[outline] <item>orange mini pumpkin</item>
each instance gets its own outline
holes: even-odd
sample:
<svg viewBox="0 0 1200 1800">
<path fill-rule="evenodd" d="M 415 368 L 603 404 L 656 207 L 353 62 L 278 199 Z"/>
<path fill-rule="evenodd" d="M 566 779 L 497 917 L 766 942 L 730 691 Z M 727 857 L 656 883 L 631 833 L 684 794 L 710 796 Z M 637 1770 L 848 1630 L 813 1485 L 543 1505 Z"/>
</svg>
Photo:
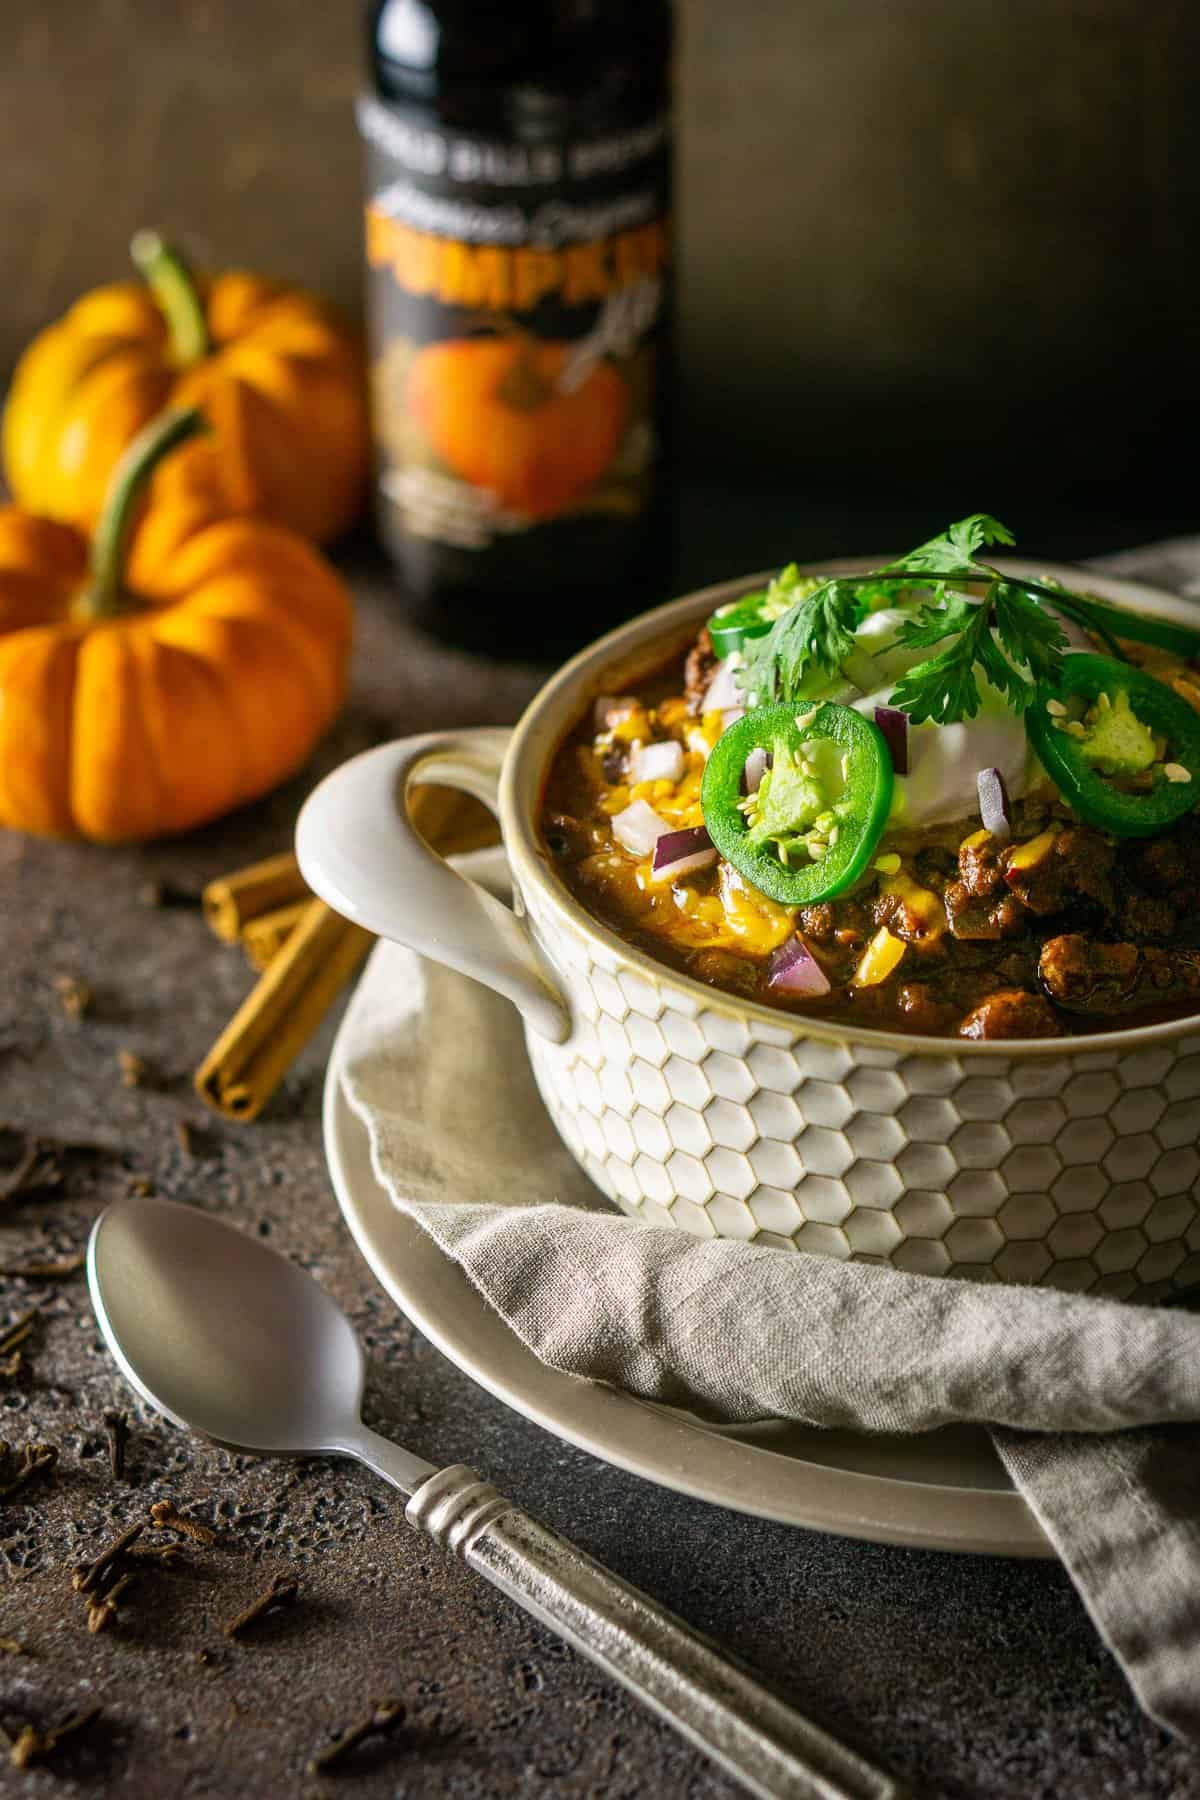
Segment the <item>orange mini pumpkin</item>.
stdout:
<svg viewBox="0 0 1200 1800">
<path fill-rule="evenodd" d="M 77 530 L 14 506 L 0 508 L 0 824 L 42 834 L 119 841 L 184 831 L 264 793 L 301 764 L 340 708 L 351 632 L 351 605 L 344 587 L 324 558 L 303 539 L 270 522 L 245 518 L 217 520 L 200 499 L 157 500 L 131 532 L 142 486 L 168 451 L 202 429 L 199 413 L 165 414 L 136 439 L 118 467 L 91 549 Z"/>
<path fill-rule="evenodd" d="M 434 451 L 461 479 L 494 495 L 505 508 L 532 520 L 548 519 L 565 511 L 582 498 L 612 461 L 627 423 L 630 396 L 625 382 L 609 361 L 595 361 L 575 386 L 566 380 L 572 344 L 513 334 L 497 337 L 450 340 L 427 347 L 415 356 L 408 378 L 408 405 Z"/>
<path fill-rule="evenodd" d="M 37 513 L 89 530 L 94 526 L 116 461 L 137 432 L 164 409 L 202 406 L 213 433 L 211 440 L 189 444 L 161 474 L 162 487 L 199 487 L 217 511 L 267 516 L 320 543 L 344 530 L 361 506 L 368 463 L 368 432 L 360 352 L 353 336 L 314 297 L 243 272 L 229 272 L 197 284 L 178 256 L 153 233 L 138 233 L 132 254 L 146 281 L 105 286 L 87 295 L 35 339 L 17 365 L 4 416 L 3 451 L 8 482 L 17 501 Z"/>
</svg>

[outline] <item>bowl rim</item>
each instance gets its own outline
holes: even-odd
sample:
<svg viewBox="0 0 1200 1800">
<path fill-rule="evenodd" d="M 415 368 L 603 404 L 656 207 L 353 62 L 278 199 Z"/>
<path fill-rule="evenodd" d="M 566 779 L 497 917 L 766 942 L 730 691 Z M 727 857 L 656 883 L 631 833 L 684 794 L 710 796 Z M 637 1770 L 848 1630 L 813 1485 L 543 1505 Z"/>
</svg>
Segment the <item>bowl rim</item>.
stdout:
<svg viewBox="0 0 1200 1800">
<path fill-rule="evenodd" d="M 532 884 L 560 923 L 654 983 L 668 985 L 709 1010 L 797 1038 L 917 1055 L 980 1060 L 1049 1059 L 1145 1049 L 1200 1032 L 1200 1013 L 1148 1025 L 1117 1028 L 1076 1037 L 983 1040 L 903 1033 L 789 1012 L 738 997 L 674 969 L 628 942 L 582 907 L 552 867 L 538 837 L 537 816 L 551 761 L 589 699 L 606 691 L 604 672 L 653 644 L 683 636 L 683 628 L 769 579 L 771 571 L 726 580 L 691 592 L 643 612 L 595 640 L 562 665 L 539 689 L 517 722 L 504 758 L 499 790 L 500 824 L 505 847 L 520 887 Z M 1000 571 L 1084 583 L 1087 590 L 1132 608 L 1195 625 L 1196 605 L 1150 585 L 1069 564 L 1005 557 L 994 564 Z M 892 560 L 886 556 L 833 558 L 799 564 L 800 573 L 832 575 L 867 572 Z"/>
</svg>

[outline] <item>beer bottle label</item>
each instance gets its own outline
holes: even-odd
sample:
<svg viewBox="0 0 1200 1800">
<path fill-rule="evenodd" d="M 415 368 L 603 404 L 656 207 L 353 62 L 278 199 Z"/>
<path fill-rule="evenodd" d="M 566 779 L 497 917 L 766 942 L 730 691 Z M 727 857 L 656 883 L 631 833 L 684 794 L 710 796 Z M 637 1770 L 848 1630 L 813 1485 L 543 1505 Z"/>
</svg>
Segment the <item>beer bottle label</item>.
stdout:
<svg viewBox="0 0 1200 1800">
<path fill-rule="evenodd" d="M 565 520 L 634 524 L 650 505 L 659 454 L 660 344 L 666 329 L 669 122 L 664 115 L 621 124 L 606 135 L 529 144 L 488 140 L 449 127 L 425 110 L 364 96 L 358 107 L 367 160 L 366 246 L 372 403 L 380 503 L 387 535 L 421 539 L 475 555 Z"/>
</svg>

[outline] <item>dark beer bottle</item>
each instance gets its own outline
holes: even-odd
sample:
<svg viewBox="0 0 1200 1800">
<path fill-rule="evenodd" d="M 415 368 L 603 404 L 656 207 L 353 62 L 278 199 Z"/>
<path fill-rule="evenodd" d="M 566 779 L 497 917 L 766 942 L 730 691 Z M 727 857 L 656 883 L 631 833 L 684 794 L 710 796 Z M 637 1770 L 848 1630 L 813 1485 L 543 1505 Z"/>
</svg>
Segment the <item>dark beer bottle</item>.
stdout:
<svg viewBox="0 0 1200 1800">
<path fill-rule="evenodd" d="M 666 596 L 669 576 L 670 240 L 669 225 L 671 8 L 666 0 L 378 0 L 369 9 L 370 88 L 358 107 L 367 165 L 366 240 L 369 345 L 378 527 L 399 569 L 403 600 L 420 623 L 441 636 L 502 655 L 559 652 Z"/>
</svg>

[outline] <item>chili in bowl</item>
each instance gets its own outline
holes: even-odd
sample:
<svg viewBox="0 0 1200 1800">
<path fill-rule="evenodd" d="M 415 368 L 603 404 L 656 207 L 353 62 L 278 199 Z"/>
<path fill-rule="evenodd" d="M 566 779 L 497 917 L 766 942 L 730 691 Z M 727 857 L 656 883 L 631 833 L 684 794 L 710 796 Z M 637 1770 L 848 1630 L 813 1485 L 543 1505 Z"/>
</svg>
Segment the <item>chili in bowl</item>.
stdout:
<svg viewBox="0 0 1200 1800">
<path fill-rule="evenodd" d="M 324 782 L 301 817 L 298 851 L 313 888 L 350 917 L 492 985 L 520 1007 L 537 1084 L 564 1139 L 606 1195 L 642 1221 L 901 1267 L 1150 1298 L 1200 1279 L 1200 934 L 1194 896 L 1200 888 L 1200 633 L 1185 603 L 1122 582 L 984 558 L 1004 529 L 981 515 L 882 569 L 843 563 L 710 590 L 631 621 L 553 676 L 513 733 L 447 732 L 370 751 Z M 497 809 L 513 881 L 515 911 L 447 867 L 415 836 L 400 798 L 417 779 L 461 785 Z"/>
</svg>

